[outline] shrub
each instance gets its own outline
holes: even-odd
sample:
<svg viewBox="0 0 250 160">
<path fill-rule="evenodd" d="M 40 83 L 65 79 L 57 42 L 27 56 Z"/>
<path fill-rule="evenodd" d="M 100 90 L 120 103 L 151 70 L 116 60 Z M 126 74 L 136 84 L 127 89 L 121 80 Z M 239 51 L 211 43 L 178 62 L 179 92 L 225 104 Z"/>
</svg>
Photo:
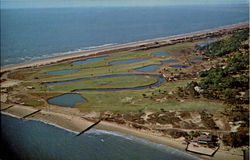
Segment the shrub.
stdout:
<svg viewBox="0 0 250 160">
<path fill-rule="evenodd" d="M 234 147 L 240 147 L 242 146 L 249 145 L 249 136 L 248 136 L 246 131 L 240 131 L 238 132 L 231 133 L 229 134 L 223 135 L 222 140 L 224 145 Z"/>
</svg>

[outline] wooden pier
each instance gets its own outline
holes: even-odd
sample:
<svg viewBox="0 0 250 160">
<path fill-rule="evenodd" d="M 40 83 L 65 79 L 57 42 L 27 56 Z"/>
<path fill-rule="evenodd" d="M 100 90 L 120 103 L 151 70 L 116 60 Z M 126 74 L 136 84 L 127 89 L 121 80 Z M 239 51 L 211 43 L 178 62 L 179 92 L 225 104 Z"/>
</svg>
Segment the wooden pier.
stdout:
<svg viewBox="0 0 250 160">
<path fill-rule="evenodd" d="M 212 151 L 203 151 L 199 149 L 201 147 L 199 147 L 196 149 L 189 149 L 189 147 L 190 143 L 188 142 L 185 150 L 188 152 L 189 152 L 202 155 L 213 157 L 218 150 L 219 150 L 220 146 L 216 147 L 216 149 Z"/>
<path fill-rule="evenodd" d="M 0 110 L 0 111 L 4 111 L 10 108 L 14 107 L 14 105 L 11 105 L 5 108 Z"/>
<path fill-rule="evenodd" d="M 103 120 L 101 119 L 99 120 L 84 130 L 80 132 L 76 135 L 76 137 L 82 135 L 83 134 L 98 124 Z"/>
<path fill-rule="evenodd" d="M 21 119 L 24 119 L 28 117 L 37 113 L 41 111 L 41 109 L 38 110 L 33 112 L 29 114 L 22 117 Z"/>
</svg>

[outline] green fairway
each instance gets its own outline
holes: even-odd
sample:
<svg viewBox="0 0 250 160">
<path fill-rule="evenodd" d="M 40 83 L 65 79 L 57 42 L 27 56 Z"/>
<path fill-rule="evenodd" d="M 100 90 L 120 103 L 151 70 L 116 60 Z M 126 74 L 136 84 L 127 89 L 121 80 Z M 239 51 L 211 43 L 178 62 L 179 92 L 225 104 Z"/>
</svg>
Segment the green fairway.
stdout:
<svg viewBox="0 0 250 160">
<path fill-rule="evenodd" d="M 126 88 L 130 88 L 138 86 L 142 86 L 154 83 L 157 81 L 155 78 L 148 76 L 124 76 L 122 77 L 116 77 L 101 79 L 86 80 L 68 83 L 66 84 L 59 83 L 57 84 L 48 85 L 48 89 L 51 91 L 70 91 L 75 89 L 79 89 L 86 88 L 86 89 L 91 88 L 119 88 L 121 87 Z"/>
<path fill-rule="evenodd" d="M 41 103 L 37 103 L 37 99 L 41 98 L 45 100 L 54 96 L 71 92 L 76 89 L 99 89 L 130 88 L 144 86 L 148 86 L 157 82 L 156 78 L 149 75 L 135 76 L 130 74 L 150 74 L 159 75 L 160 67 L 176 64 L 184 64 L 185 57 L 181 56 L 177 57 L 173 56 L 155 56 L 151 53 L 158 52 L 163 52 L 173 54 L 174 51 L 183 49 L 193 47 L 195 43 L 184 43 L 180 44 L 174 45 L 144 51 L 126 52 L 114 53 L 106 56 L 104 59 L 83 64 L 73 65 L 70 62 L 51 65 L 41 67 L 35 70 L 28 69 L 11 73 L 10 77 L 23 80 L 22 87 L 33 86 L 35 89 L 27 91 L 35 97 L 37 97 L 24 102 L 27 104 L 37 106 L 45 104 Z M 83 111 L 99 111 L 136 112 L 143 110 L 148 110 L 159 111 L 160 109 L 171 110 L 178 110 L 197 111 L 207 109 L 223 108 L 223 105 L 215 102 L 211 103 L 200 99 L 199 101 L 193 100 L 182 101 L 176 100 L 173 96 L 171 99 L 163 98 L 169 93 L 177 90 L 178 87 L 184 86 L 193 80 L 181 80 L 173 82 L 167 82 L 165 81 L 160 85 L 139 90 L 134 90 L 104 91 L 84 91 L 78 92 L 88 101 L 83 103 L 78 103 L 74 106 Z M 162 65 L 155 70 L 156 71 L 146 72 L 133 71 L 134 69 L 150 65 L 155 64 Z M 141 59 L 145 58 L 143 61 L 125 64 L 110 65 L 111 61 Z M 47 72 L 62 70 L 66 70 L 69 69 L 78 69 L 79 71 L 70 73 L 60 74 L 48 74 Z M 72 80 L 77 79 L 75 81 L 64 83 L 56 83 L 44 85 L 43 82 L 50 82 Z M 161 61 L 170 60 L 175 60 L 178 62 L 162 64 Z M 116 74 L 124 74 L 129 76 L 105 77 L 107 75 L 114 75 Z M 175 69 L 168 68 L 171 71 L 175 72 Z M 104 76 L 105 78 L 96 78 L 96 77 Z M 86 78 L 88 79 L 78 80 L 80 78 Z"/>
</svg>

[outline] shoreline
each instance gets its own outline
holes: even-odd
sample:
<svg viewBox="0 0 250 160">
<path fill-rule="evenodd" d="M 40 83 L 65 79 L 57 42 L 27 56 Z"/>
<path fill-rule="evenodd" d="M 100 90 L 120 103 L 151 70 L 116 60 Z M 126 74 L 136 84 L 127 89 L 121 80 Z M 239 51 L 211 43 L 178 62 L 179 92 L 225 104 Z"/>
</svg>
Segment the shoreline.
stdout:
<svg viewBox="0 0 250 160">
<path fill-rule="evenodd" d="M 169 137 L 165 137 L 157 135 L 152 134 L 131 128 L 117 124 L 105 121 L 101 121 L 97 126 L 93 127 L 93 129 L 101 131 L 105 133 L 118 135 L 122 137 L 127 136 L 132 137 L 153 143 L 163 145 L 171 148 L 183 153 L 183 154 L 187 154 L 196 158 L 202 158 L 198 156 L 185 151 L 185 145 L 183 145 L 179 142 Z M 35 115 L 30 118 L 25 119 L 28 120 L 32 120 L 41 122 L 64 130 L 78 134 L 81 131 L 80 128 L 83 130 L 92 124 L 93 123 L 85 119 L 77 119 L 79 120 L 77 125 L 81 126 L 85 126 L 83 128 L 79 127 L 79 130 L 75 129 L 72 129 L 75 127 L 65 125 L 65 126 L 60 125 L 54 122 L 51 122 L 51 120 L 47 120 L 46 117 L 42 117 L 38 116 Z M 39 114 L 54 116 L 60 115 L 61 120 L 64 119 L 64 120 L 68 118 L 68 115 L 59 113 L 52 112 L 48 112 L 43 110 Z M 17 113 L 11 113 L 11 111 L 5 111 L 0 113 L 2 114 L 20 119 L 23 116 L 17 115 L 15 114 Z M 26 106 L 22 106 L 18 105 L 18 109 L 19 111 L 23 110 L 25 112 L 30 111 L 34 111 L 35 109 Z M 74 116 L 76 117 L 74 118 L 80 118 L 78 117 Z M 65 122 L 68 123 L 72 123 L 70 122 Z"/>
<path fill-rule="evenodd" d="M 210 29 L 203 30 L 187 33 L 175 35 L 164 37 L 155 38 L 121 44 L 114 45 L 110 47 L 108 46 L 88 50 L 84 51 L 74 52 L 64 55 L 60 56 L 52 57 L 45 59 L 38 60 L 27 62 L 17 64 L 13 64 L 1 66 L 0 72 L 2 73 L 5 72 L 13 70 L 40 66 L 52 64 L 69 61 L 70 60 L 74 60 L 80 58 L 86 58 L 89 56 L 99 56 L 112 53 L 118 52 L 129 51 L 144 50 L 152 48 L 156 48 L 168 45 L 172 45 L 178 43 L 197 41 L 200 40 L 214 37 L 222 32 L 224 33 L 222 34 L 229 34 L 236 31 L 247 28 L 249 24 L 249 21 L 245 22 L 242 22 Z"/>
<path fill-rule="evenodd" d="M 176 152 L 180 152 L 181 154 L 185 154 L 196 159 L 200 159 L 201 158 L 194 154 L 192 154 L 189 152 L 185 152 L 185 150 L 180 147 L 176 147 L 176 143 L 174 148 L 173 146 L 172 146 L 167 143 L 161 143 L 163 142 L 156 143 L 156 141 L 151 139 L 151 138 L 135 136 L 130 134 L 126 134 L 125 132 L 114 131 L 116 130 L 105 128 L 107 129 L 102 129 L 105 125 L 102 124 L 102 127 L 95 127 L 92 129 L 90 129 L 94 132 L 96 131 L 105 134 L 109 134 L 115 136 L 122 137 L 126 139 L 141 141 L 146 143 L 150 143 L 158 145 L 163 145 L 163 147 L 167 147 L 171 149 L 171 150 L 175 150 Z M 72 133 L 78 134 L 79 133 L 72 130 L 62 127 L 61 126 L 54 123 L 46 122 L 45 121 L 34 118 L 30 118 L 32 119 L 26 119 L 29 120 L 35 121 L 39 122 L 56 127 L 60 129 L 65 130 Z M 19 119 L 21 118 L 21 117 L 5 112 L 0 113 L 4 115 L 5 115 Z M 176 142 L 171 142 L 171 140 L 168 142 L 174 143 Z M 109 123 L 108 121 L 107 123 Z"/>
<path fill-rule="evenodd" d="M 111 132 L 117 133 L 121 135 L 130 136 L 137 138 L 154 143 L 164 145 L 168 147 L 173 148 L 186 154 L 203 159 L 233 159 L 238 160 L 242 159 L 242 156 L 238 155 L 234 155 L 228 151 L 224 151 L 220 150 L 216 153 L 214 157 L 210 157 L 191 153 L 185 151 L 186 145 L 183 138 L 175 139 L 168 136 L 163 136 L 158 133 L 154 133 L 148 130 L 143 130 L 137 129 L 122 125 L 110 122 L 105 121 L 101 121 L 97 126 L 93 127 L 94 129 Z M 85 129 L 95 122 L 86 119 L 87 113 L 81 113 L 75 109 L 70 113 L 66 111 L 71 109 L 66 109 L 63 111 L 59 111 L 54 110 L 56 108 L 51 108 L 52 110 L 50 111 L 43 110 L 39 113 L 38 113 L 27 119 L 32 120 L 39 121 L 71 132 L 77 133 Z M 36 110 L 35 108 L 21 105 L 14 105 L 14 107 L 0 113 L 18 118 L 19 118 Z M 2 109 L 7 108 L 6 106 Z"/>
</svg>

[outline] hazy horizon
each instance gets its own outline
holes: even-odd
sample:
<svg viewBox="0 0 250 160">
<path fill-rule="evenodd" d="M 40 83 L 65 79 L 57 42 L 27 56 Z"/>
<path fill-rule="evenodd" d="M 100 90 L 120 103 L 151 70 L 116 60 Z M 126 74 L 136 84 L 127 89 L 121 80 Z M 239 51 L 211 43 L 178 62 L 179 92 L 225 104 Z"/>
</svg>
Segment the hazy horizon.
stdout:
<svg viewBox="0 0 250 160">
<path fill-rule="evenodd" d="M 191 0 L 187 2 L 186 0 L 71 0 L 73 1 L 67 0 L 3 0 L 0 2 L 1 4 L 1 9 L 5 9 L 32 8 L 58 8 L 79 7 L 150 7 L 161 6 L 182 5 L 208 5 L 235 4 L 249 4 L 248 0 L 241 0 L 237 1 L 231 0 Z"/>
</svg>

